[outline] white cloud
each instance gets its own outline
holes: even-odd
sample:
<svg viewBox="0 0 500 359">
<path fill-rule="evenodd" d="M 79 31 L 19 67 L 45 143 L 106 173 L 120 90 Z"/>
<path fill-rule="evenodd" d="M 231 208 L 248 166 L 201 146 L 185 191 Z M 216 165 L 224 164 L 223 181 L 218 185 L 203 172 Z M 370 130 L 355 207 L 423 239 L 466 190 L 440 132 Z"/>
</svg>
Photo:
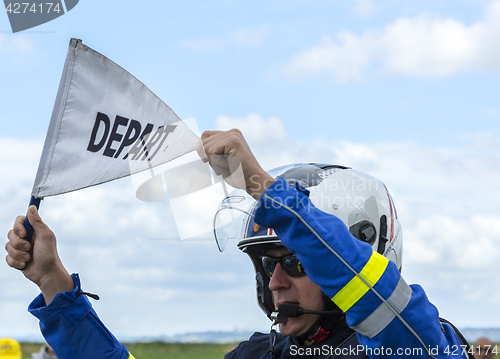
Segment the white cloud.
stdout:
<svg viewBox="0 0 500 359">
<path fill-rule="evenodd" d="M 450 214 L 436 214 L 431 216 L 427 216 L 416 222 L 406 233 L 406 254 L 405 262 L 410 265 L 417 264 L 432 265 L 438 263 L 442 263 L 441 265 L 462 270 L 472 270 L 484 268 L 493 268 L 500 254 L 498 246 L 500 242 L 500 229 L 498 225 L 500 217 L 493 215 L 472 215 L 467 219 L 455 218 Z"/>
<path fill-rule="evenodd" d="M 403 227 L 404 247 L 403 273 L 408 281 L 422 284 L 430 297 L 450 320 L 462 324 L 496 326 L 500 317 L 491 313 L 493 299 L 500 297 L 498 278 L 494 270 L 499 254 L 500 230 L 498 213 L 500 173 L 499 139 L 489 134 L 490 144 L 486 147 L 473 147 L 475 136 L 470 137 L 463 147 L 429 147 L 414 143 L 383 143 L 373 144 L 327 141 L 317 138 L 307 142 L 290 136 L 280 118 L 265 118 L 258 113 L 238 118 L 222 116 L 217 119 L 217 127 L 221 129 L 240 127 L 264 168 L 268 169 L 288 163 L 313 161 L 347 165 L 369 173 L 383 180 L 393 195 Z M 124 179 L 73 193 L 44 199 L 40 213 L 57 235 L 61 258 L 70 271 L 79 271 L 85 290 L 98 293 L 102 299 L 94 305 L 109 328 L 118 335 L 159 335 L 201 330 L 266 329 L 270 323 L 255 303 L 254 276 L 251 262 L 230 242 L 223 254 L 219 254 L 214 243 L 206 241 L 151 240 L 163 237 L 175 227 L 171 214 L 164 204 L 137 202 L 131 181 Z M 28 142 L 9 139 L 0 139 L 2 178 L 0 225 L 5 234 L 16 215 L 25 211 L 35 171 L 26 168 L 36 168 L 41 148 L 41 141 Z M 0 266 L 0 281 L 7 290 L 0 293 L 0 311 L 10 313 L 0 324 L 0 333 L 37 334 L 36 322 L 26 313 L 26 305 L 37 293 L 36 287 L 4 264 Z M 472 304 L 475 308 L 464 314 L 462 309 Z M 242 313 L 236 317 L 224 313 Z M 126 302 L 119 299 L 124 295 L 128 296 Z M 203 292 L 203 301 L 198 300 Z"/>
<path fill-rule="evenodd" d="M 423 14 L 413 18 L 401 18 L 381 29 L 368 30 L 359 35 L 346 31 L 340 32 L 333 38 L 327 38 L 320 44 L 298 54 L 284 66 L 284 73 L 291 78 L 299 79 L 329 74 L 336 80 L 342 82 L 359 80 L 368 72 L 390 75 L 401 75 L 431 77 L 440 77 L 463 71 L 475 71 L 500 70 L 500 52 L 497 45 L 500 40 L 500 0 L 494 0 L 486 7 L 483 19 L 473 24 L 469 25 L 453 19 L 444 19 L 428 14 Z"/>
</svg>

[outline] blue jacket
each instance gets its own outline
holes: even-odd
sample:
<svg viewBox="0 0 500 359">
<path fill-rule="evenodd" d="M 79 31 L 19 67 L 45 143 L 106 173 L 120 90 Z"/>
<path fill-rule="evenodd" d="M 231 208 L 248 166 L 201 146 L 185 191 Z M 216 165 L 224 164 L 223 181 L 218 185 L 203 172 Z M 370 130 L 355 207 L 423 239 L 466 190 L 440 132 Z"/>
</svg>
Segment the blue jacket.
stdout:
<svg viewBox="0 0 500 359">
<path fill-rule="evenodd" d="M 278 179 L 261 197 L 255 220 L 258 224 L 275 229 L 278 236 L 286 247 L 297 255 L 311 280 L 320 286 L 339 308 L 345 312 L 347 325 L 358 333 L 349 344 L 359 346 L 371 358 L 391 357 L 434 358 L 467 358 L 467 353 L 462 349 L 460 340 L 450 325 L 440 323 L 438 311 L 428 300 L 422 288 L 417 285 L 409 286 L 401 276 L 395 264 L 372 250 L 371 246 L 354 238 L 340 219 L 316 209 L 309 200 L 308 191 L 299 186 L 291 187 L 282 179 Z M 58 294 L 47 307 L 41 295 L 35 298 L 28 310 L 39 319 L 42 332 L 47 341 L 54 349 L 60 359 L 122 359 L 133 358 L 126 349 L 106 328 L 98 318 L 85 295 L 81 295 L 80 281 L 77 275 L 73 275 L 76 287 L 73 291 Z M 226 355 L 226 359 L 253 359 L 268 358 L 269 335 L 256 334 Z M 276 346 L 281 351 L 277 357 L 286 358 L 290 356 L 294 339 L 279 335 Z M 329 338 L 333 348 L 343 343 Z M 293 358 L 301 358 L 300 353 L 296 352 Z M 329 356 L 320 355 L 316 358 L 328 358 Z M 341 332 L 348 333 L 349 327 Z M 360 357 L 366 354 L 359 352 Z"/>
<path fill-rule="evenodd" d="M 40 320 L 40 328 L 44 337 L 54 350 L 59 359 L 126 359 L 133 358 L 125 348 L 102 323 L 93 309 L 86 295 L 82 295 L 81 284 L 77 274 L 72 274 L 76 287 L 71 291 L 58 294 L 49 305 L 45 305 L 45 301 L 42 295 L 37 296 L 27 309 Z"/>
<path fill-rule="evenodd" d="M 310 279 L 321 287 L 337 306 L 345 312 L 347 324 L 356 331 L 360 343 L 371 358 L 391 357 L 436 358 L 460 357 L 467 358 L 467 351 L 462 349 L 460 340 L 450 325 L 440 322 L 438 311 L 434 305 L 430 303 L 423 289 L 417 285 L 409 286 L 402 277 L 395 263 L 375 252 L 369 244 L 358 240 L 351 235 L 343 222 L 336 217 L 319 210 L 309 200 L 309 192 L 296 183 L 295 188 L 291 188 L 284 179 L 280 178 L 266 190 L 260 200 L 259 207 L 256 213 L 255 222 L 266 227 L 273 228 L 284 245 L 298 257 Z"/>
</svg>

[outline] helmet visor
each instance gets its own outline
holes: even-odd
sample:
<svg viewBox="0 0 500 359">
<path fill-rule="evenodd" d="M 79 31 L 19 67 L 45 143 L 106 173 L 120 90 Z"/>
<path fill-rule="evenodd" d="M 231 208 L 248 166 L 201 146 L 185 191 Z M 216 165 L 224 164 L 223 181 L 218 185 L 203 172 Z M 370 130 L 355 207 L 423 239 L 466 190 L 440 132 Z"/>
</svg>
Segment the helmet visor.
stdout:
<svg viewBox="0 0 500 359">
<path fill-rule="evenodd" d="M 242 239 L 247 225 L 252 216 L 251 209 L 255 206 L 257 202 L 243 190 L 236 190 L 227 197 L 221 202 L 214 218 L 214 235 L 220 252 L 224 251 L 228 240 L 233 239 L 238 241 Z"/>
</svg>

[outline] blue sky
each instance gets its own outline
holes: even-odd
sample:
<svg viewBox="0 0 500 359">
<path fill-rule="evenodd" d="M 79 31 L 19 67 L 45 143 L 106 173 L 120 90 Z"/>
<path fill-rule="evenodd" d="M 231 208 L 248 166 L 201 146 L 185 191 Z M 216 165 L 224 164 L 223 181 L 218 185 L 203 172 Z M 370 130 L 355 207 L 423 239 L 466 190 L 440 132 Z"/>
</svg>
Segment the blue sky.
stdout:
<svg viewBox="0 0 500 359">
<path fill-rule="evenodd" d="M 271 2 L 197 2 L 188 4 L 143 2 L 140 6 L 133 2 L 109 2 L 97 5 L 91 1 L 80 1 L 78 8 L 55 21 L 18 34 L 10 34 L 6 13 L 2 15 L 2 76 L 11 86 L 2 88 L 2 98 L 13 104 L 13 108 L 29 110 L 18 115 L 40 124 L 29 131 L 30 136 L 43 136 L 45 124 L 41 117 L 51 113 L 51 106 L 64 58 L 68 38 L 75 37 L 114 60 L 144 82 L 183 118 L 196 117 L 202 128 L 209 128 L 218 115 L 242 116 L 256 111 L 266 117 L 276 116 L 285 119 L 292 134 L 317 136 L 316 126 L 302 126 L 305 120 L 328 125 L 321 132 L 328 137 L 375 142 L 382 140 L 425 140 L 431 144 L 454 143 L 465 133 L 490 131 L 498 116 L 495 99 L 497 86 L 495 67 L 488 71 L 479 59 L 463 66 L 450 66 L 451 73 L 446 75 L 423 69 L 425 62 L 397 72 L 397 64 L 386 66 L 383 52 L 391 52 L 397 45 L 376 51 L 355 75 L 340 82 L 324 64 L 312 77 L 304 67 L 285 70 L 292 60 L 302 53 L 330 42 L 337 45 L 345 55 L 353 56 L 339 37 L 342 33 L 359 38 L 375 32 L 373 41 L 365 40 L 367 44 L 390 38 L 387 28 L 405 20 L 409 22 L 407 32 L 399 32 L 400 38 L 393 41 L 409 40 L 409 47 L 425 56 L 434 51 L 425 48 L 439 25 L 452 20 L 473 32 L 472 26 L 487 23 L 488 1 L 459 1 L 450 6 L 449 2 L 411 1 L 401 4 L 395 1 L 384 1 L 379 4 L 361 1 Z M 23 126 L 11 123 L 6 134 L 24 135 Z M 486 53 L 477 53 L 478 57 L 495 56 L 494 41 Z M 412 44 L 412 31 L 422 33 L 421 42 Z M 428 66 L 446 65 L 445 60 L 434 59 Z M 20 112 L 4 112 L 3 118 L 15 116 Z M 384 135 L 371 139 L 374 132 L 383 131 Z M 461 33 L 449 35 L 459 42 Z M 38 95 L 27 96 L 27 87 Z M 430 25 L 418 24 L 419 18 Z"/>
<path fill-rule="evenodd" d="M 498 97 L 500 86 L 500 1 L 473 0 L 453 1 L 342 0 L 338 1 L 243 1 L 143 2 L 82 0 L 70 13 L 33 29 L 12 35 L 6 13 L 0 13 L 0 160 L 2 164 L 0 226 L 5 234 L 16 215 L 25 212 L 70 39 L 74 37 L 118 63 L 150 88 L 183 119 L 195 117 L 200 130 L 237 127 L 243 131 L 266 169 L 298 161 L 334 162 L 355 167 L 381 178 L 391 190 L 400 214 L 405 238 L 405 276 L 410 283 L 421 283 L 443 316 L 460 326 L 498 326 L 500 317 L 492 305 L 500 300 L 500 283 L 495 271 L 500 241 L 497 185 L 500 179 L 500 108 Z M 150 240 L 162 225 L 176 231 L 168 209 L 137 203 L 130 180 L 121 181 L 49 199 L 42 204 L 42 212 L 58 235 L 62 257 L 70 270 L 80 272 L 86 290 L 99 293 L 103 298 L 95 307 L 117 335 L 154 335 L 202 330 L 268 330 L 268 322 L 254 301 L 252 264 L 233 247 L 219 255 L 213 243 Z M 0 336 L 37 332 L 36 321 L 25 312 L 26 305 L 37 293 L 36 287 L 22 280 L 22 274 L 0 265 L 0 280 L 12 289 L 0 294 Z M 185 311 L 193 313 L 187 320 L 178 313 Z M 233 312 L 243 313 L 242 321 Z"/>
</svg>

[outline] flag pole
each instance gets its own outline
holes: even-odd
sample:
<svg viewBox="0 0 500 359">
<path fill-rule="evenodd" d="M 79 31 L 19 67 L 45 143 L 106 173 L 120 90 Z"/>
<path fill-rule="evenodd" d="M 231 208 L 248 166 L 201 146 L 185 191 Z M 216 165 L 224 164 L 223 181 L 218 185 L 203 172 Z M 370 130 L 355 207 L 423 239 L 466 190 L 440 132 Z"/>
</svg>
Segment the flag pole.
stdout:
<svg viewBox="0 0 500 359">
<path fill-rule="evenodd" d="M 25 239 L 29 242 L 31 242 L 34 230 L 32 226 L 28 220 L 28 214 L 27 214 L 25 219 L 24 226 L 26 230 L 26 234 Z M 29 205 L 28 207 L 32 206 L 30 205 L 35 205 L 37 209 L 39 208 L 41 200 L 43 199 L 39 198 L 36 198 L 33 196 L 31 196 Z"/>
</svg>

